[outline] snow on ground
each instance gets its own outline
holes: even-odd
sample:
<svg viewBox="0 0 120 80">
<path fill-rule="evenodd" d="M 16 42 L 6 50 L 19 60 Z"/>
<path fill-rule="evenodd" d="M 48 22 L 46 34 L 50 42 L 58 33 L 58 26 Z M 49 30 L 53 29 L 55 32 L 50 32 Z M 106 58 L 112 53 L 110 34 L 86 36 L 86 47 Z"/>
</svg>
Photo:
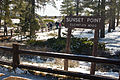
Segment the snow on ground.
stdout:
<svg viewBox="0 0 120 80">
<path fill-rule="evenodd" d="M 111 51 L 115 51 L 120 50 L 120 27 L 116 27 L 116 30 L 112 32 L 108 33 L 106 33 L 105 38 L 101 39 L 100 38 L 100 42 L 102 42 L 106 43 L 106 48 L 110 49 Z"/>
<path fill-rule="evenodd" d="M 35 40 L 45 40 L 55 37 L 53 36 L 47 36 L 52 33 L 55 34 L 57 34 L 57 30 L 54 31 L 47 32 L 41 33 L 37 33 L 36 36 L 37 34 L 37 39 Z"/>
<path fill-rule="evenodd" d="M 107 27 L 106 30 L 105 34 L 106 32 L 105 37 L 106 38 L 103 38 L 99 39 L 99 42 L 103 42 L 106 43 L 106 48 L 107 48 L 114 52 L 115 51 L 120 50 L 120 27 L 116 27 L 116 30 L 112 31 L 114 32 L 107 33 Z M 90 29 L 81 29 L 77 30 L 78 29 L 74 30 L 73 31 L 72 35 L 74 35 L 76 37 L 81 37 L 94 38 L 94 31 Z M 85 62 L 82 62 L 84 63 L 79 66 L 80 67 L 74 68 L 69 68 L 70 71 L 79 71 L 83 73 L 90 73 L 89 70 L 90 66 L 91 65 Z M 117 77 L 118 79 L 118 74 L 119 76 L 118 72 L 104 72 L 96 71 L 96 75 L 102 75 L 106 76 Z M 66 28 L 62 28 L 61 32 L 62 30 L 62 34 L 64 31 L 64 33 L 68 30 Z M 87 64 L 87 66 L 84 65 Z M 47 36 L 46 38 L 48 38 Z"/>
<path fill-rule="evenodd" d="M 105 37 L 106 38 L 101 38 L 100 37 L 99 42 L 103 42 L 106 43 L 106 48 L 111 49 L 109 50 L 115 51 L 120 50 L 120 27 L 116 27 L 116 30 L 112 31 L 114 32 L 107 33 L 107 27 L 106 30 L 105 34 L 106 32 Z M 80 37 L 78 38 L 86 37 L 90 39 L 90 38 L 94 38 L 94 30 L 90 29 L 73 29 L 72 34 L 73 35 L 75 36 L 73 37 Z M 58 34 L 58 30 L 55 30 L 53 31 L 41 33 L 37 33 L 36 36 L 37 34 L 37 40 L 46 40 L 50 38 L 53 38 L 55 36 L 49 36 L 47 35 L 51 33 Z M 61 35 L 64 36 L 63 33 L 67 33 L 67 29 L 63 27 L 61 31 Z"/>
<path fill-rule="evenodd" d="M 78 72 L 90 74 L 90 63 L 91 65 L 90 61 L 89 63 L 83 61 L 79 61 L 80 65 L 77 67 L 71 67 L 73 68 L 69 67 L 68 70 L 71 71 Z M 39 66 L 44 67 L 55 69 L 64 70 L 63 66 L 60 67 L 59 65 L 53 64 L 52 65 L 48 63 L 34 63 L 22 62 L 22 64 L 32 65 L 37 66 L 41 67 Z M 118 78 L 119 77 L 119 73 L 117 72 L 111 72 L 113 71 L 109 72 L 106 72 L 96 71 L 95 74 L 98 75 L 106 76 Z"/>
<path fill-rule="evenodd" d="M 120 27 L 116 27 L 116 30 L 110 33 L 107 33 L 107 27 L 106 29 L 106 33 L 105 38 L 102 38 L 98 41 L 106 43 L 106 48 L 110 49 L 111 51 L 115 51 L 120 50 Z M 72 34 L 76 37 L 83 37 L 94 38 L 94 31 L 90 29 L 75 29 Z M 90 71 L 89 72 L 90 68 L 90 63 L 85 62 L 81 62 L 80 60 L 79 64 L 81 64 L 77 67 L 75 68 L 69 68 L 70 71 L 75 71 L 84 73 L 88 73 L 89 75 Z M 39 32 L 35 35 L 37 35 L 37 40 L 46 40 L 50 38 L 56 37 L 58 36 L 47 36 L 52 33 L 57 34 L 57 31 L 59 30 L 53 30 L 55 31 L 45 32 L 43 33 Z M 50 68 L 54 68 L 63 69 L 63 67 L 61 68 L 57 66 L 52 64 L 53 65 L 48 64 L 44 64 L 40 63 L 41 64 L 37 63 L 34 63 L 22 62 L 23 64 L 34 65 L 38 66 L 42 66 Z M 118 72 L 106 72 L 96 71 L 96 75 L 102 75 L 106 76 L 117 77 L 117 79 L 119 75 Z M 63 32 L 61 32 L 62 36 L 64 36 L 62 33 L 68 33 L 66 32 L 67 30 L 67 29 L 63 27 L 61 31 Z M 35 80 L 37 79 L 32 79 Z M 34 61 L 33 59 L 32 61 Z"/>
<path fill-rule="evenodd" d="M 74 35 L 74 37 L 84 37 L 93 38 L 94 36 L 93 35 L 94 31 L 90 29 L 73 29 L 72 31 L 72 35 Z M 58 33 L 58 29 L 55 30 L 47 32 L 43 32 L 43 33 L 40 32 L 36 34 L 37 36 L 37 40 L 46 40 L 50 38 L 56 37 L 58 36 L 47 36 L 52 33 L 57 35 Z M 64 37 L 65 37 L 64 33 L 67 34 L 67 28 L 63 27 L 62 26 L 61 32 L 61 36 Z M 89 33 L 89 34 L 88 35 L 88 33 Z"/>
<path fill-rule="evenodd" d="M 28 72 L 29 71 L 19 69 L 18 67 L 15 72 L 10 70 L 11 69 L 3 68 L 5 67 L 0 67 L 0 73 L 6 74 L 4 76 L 0 77 L 0 80 L 2 80 L 7 77 L 14 76 L 18 77 L 27 78 L 33 80 L 57 80 L 57 78 L 53 77 L 52 77 L 48 76 L 50 77 L 45 77 L 38 75 L 33 75 Z"/>
</svg>

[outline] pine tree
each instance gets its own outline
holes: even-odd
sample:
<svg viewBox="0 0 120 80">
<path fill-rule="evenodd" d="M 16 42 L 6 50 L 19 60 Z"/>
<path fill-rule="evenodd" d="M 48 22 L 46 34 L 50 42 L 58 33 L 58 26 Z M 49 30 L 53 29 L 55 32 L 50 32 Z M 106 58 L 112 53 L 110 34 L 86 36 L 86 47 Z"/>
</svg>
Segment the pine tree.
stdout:
<svg viewBox="0 0 120 80">
<path fill-rule="evenodd" d="M 109 5 L 109 9 L 110 7 L 109 12 L 110 10 L 109 15 L 110 13 L 109 18 L 109 25 L 108 32 L 111 32 L 112 29 L 115 30 L 115 22 L 116 10 L 116 0 L 110 0 Z"/>
<path fill-rule="evenodd" d="M 55 3 L 54 0 L 27 0 L 28 4 L 27 8 L 26 9 L 28 12 L 28 14 L 26 14 L 28 17 L 27 16 L 25 20 L 29 23 L 30 37 L 31 39 L 35 37 L 34 34 L 35 36 L 35 31 L 39 29 L 40 29 L 40 27 L 38 19 L 36 19 L 36 15 L 35 10 L 40 7 L 38 6 L 40 5 L 44 6 L 45 4 L 49 2 L 50 3 L 55 7 Z M 39 5 L 36 5 L 36 3 L 39 4 Z"/>
<path fill-rule="evenodd" d="M 2 15 L 2 0 L 0 0 L 0 27 L 1 29 L 1 25 Z"/>
<path fill-rule="evenodd" d="M 101 3 L 101 17 L 103 18 L 103 22 L 102 27 L 100 34 L 100 38 L 104 38 L 105 36 L 105 0 L 102 0 Z"/>
<path fill-rule="evenodd" d="M 93 16 L 100 15 L 100 3 L 101 5 L 100 0 L 93 0 L 95 1 L 91 0 L 83 0 L 83 2 L 82 3 L 84 8 L 87 8 L 91 10 L 87 10 L 90 16 L 91 15 L 95 15 Z"/>
<path fill-rule="evenodd" d="M 116 4 L 117 4 L 116 8 L 117 6 L 117 21 L 116 26 L 120 25 L 119 24 L 119 20 L 120 12 L 120 0 L 117 0 Z"/>
<path fill-rule="evenodd" d="M 2 5 L 3 3 L 2 8 L 3 13 L 1 13 L 5 16 L 3 16 L 4 24 L 4 35 L 7 35 L 7 29 L 8 25 L 10 27 L 13 25 L 12 22 L 10 14 L 11 9 L 10 5 L 15 1 L 13 0 L 3 0 Z"/>
<path fill-rule="evenodd" d="M 29 31 L 30 33 L 31 39 L 34 35 L 36 30 L 38 30 L 40 28 L 39 21 L 40 20 L 36 19 L 36 15 L 35 11 L 38 7 L 39 9 L 41 4 L 43 6 L 49 2 L 50 3 L 55 7 L 55 3 L 54 0 L 0 0 L 0 27 L 1 25 L 1 20 L 4 20 L 4 28 L 7 29 L 7 26 L 13 26 L 11 18 L 12 20 L 12 18 L 19 19 L 20 19 L 20 24 L 17 26 L 20 26 L 22 32 L 23 31 L 24 33 Z M 7 32 L 6 33 L 7 35 Z"/>
<path fill-rule="evenodd" d="M 73 0 L 63 0 L 61 7 L 61 11 L 60 9 L 61 13 L 61 14 L 68 15 L 72 14 L 73 16 L 75 14 L 74 10 L 75 10 L 73 3 Z"/>
<path fill-rule="evenodd" d="M 104 21 L 103 21 L 104 22 L 101 27 L 103 28 L 100 31 L 101 31 L 100 34 L 98 33 L 98 36 L 100 35 L 101 38 L 105 37 L 105 19 L 107 18 L 105 17 L 105 7 L 106 5 L 105 4 L 106 3 L 105 0 L 94 0 L 93 2 L 92 0 L 85 0 L 83 1 L 83 5 L 85 8 L 89 8 L 90 10 L 87 11 L 87 14 L 89 14 L 89 15 L 93 15 L 93 16 L 100 16 L 103 17 L 103 19 Z M 99 31 L 98 31 L 99 32 Z"/>
</svg>

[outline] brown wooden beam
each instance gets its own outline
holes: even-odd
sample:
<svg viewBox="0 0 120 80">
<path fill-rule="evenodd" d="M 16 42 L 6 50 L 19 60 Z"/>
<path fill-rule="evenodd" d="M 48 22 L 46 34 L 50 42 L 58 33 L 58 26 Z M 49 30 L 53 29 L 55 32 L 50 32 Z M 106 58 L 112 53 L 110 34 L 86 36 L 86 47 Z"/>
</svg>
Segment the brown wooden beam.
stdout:
<svg viewBox="0 0 120 80">
<path fill-rule="evenodd" d="M 11 49 L 13 48 L 9 47 L 0 46 L 0 50 L 11 51 L 13 50 Z"/>
<path fill-rule="evenodd" d="M 0 59 L 0 64 L 5 65 L 12 66 L 12 62 L 8 61 L 1 61 Z"/>
<path fill-rule="evenodd" d="M 68 31 L 66 44 L 66 53 L 69 54 L 70 52 L 70 47 L 71 41 L 70 43 L 71 39 L 71 36 L 72 28 L 68 28 Z M 66 58 L 64 61 L 64 70 L 67 70 L 68 72 L 68 60 Z"/>
<path fill-rule="evenodd" d="M 15 70 L 18 66 L 20 63 L 20 56 L 18 51 L 19 49 L 19 45 L 17 44 L 13 44 L 13 69 Z"/>
<path fill-rule="evenodd" d="M 52 52 L 48 52 L 36 51 L 24 50 L 20 50 L 18 51 L 20 55 L 21 54 L 31 55 L 44 56 L 57 58 L 68 59 L 73 60 L 86 61 L 90 62 L 103 63 L 109 64 L 120 65 L 120 59 L 113 59 L 101 57 L 97 57 L 91 56 L 82 55 L 68 54 L 62 53 Z"/>
<path fill-rule="evenodd" d="M 97 57 L 91 56 L 82 55 L 68 54 L 63 53 L 51 52 L 35 51 L 27 50 L 18 50 L 19 55 L 20 54 L 31 55 L 44 56 L 51 57 L 60 58 L 74 60 L 84 61 L 93 62 L 103 63 L 110 64 L 120 65 L 120 59 L 113 59 L 101 57 Z M 12 48 L 8 47 L 0 47 L 0 49 L 7 50 L 8 51 L 12 51 Z"/>
<path fill-rule="evenodd" d="M 99 29 L 96 28 L 95 30 L 94 37 L 94 43 L 93 47 L 92 56 L 96 56 L 95 57 L 97 56 L 96 52 L 97 54 L 98 46 L 98 35 Z M 90 74 L 94 75 L 95 74 L 96 64 L 97 63 L 91 63 L 91 65 Z"/>
<path fill-rule="evenodd" d="M 102 76 L 94 75 L 87 74 L 78 72 L 67 71 L 54 69 L 48 68 L 40 67 L 29 65 L 23 65 L 21 64 L 17 67 L 21 68 L 33 70 L 45 72 L 57 74 L 69 76 L 73 77 L 77 77 L 86 79 L 97 80 L 117 80 L 117 78 L 106 77 Z"/>
</svg>

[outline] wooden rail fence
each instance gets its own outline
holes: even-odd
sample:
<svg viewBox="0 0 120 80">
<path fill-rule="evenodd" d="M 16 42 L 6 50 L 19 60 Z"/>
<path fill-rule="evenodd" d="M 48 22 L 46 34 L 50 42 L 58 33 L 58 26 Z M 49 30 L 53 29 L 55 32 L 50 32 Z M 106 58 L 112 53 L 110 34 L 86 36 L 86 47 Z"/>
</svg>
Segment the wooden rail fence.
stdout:
<svg viewBox="0 0 120 80">
<path fill-rule="evenodd" d="M 64 75 L 69 76 L 82 78 L 87 79 L 94 80 L 120 80 L 120 76 L 118 79 L 116 78 L 108 77 L 97 75 L 86 74 L 84 73 L 76 72 L 61 70 L 54 69 L 42 67 L 27 65 L 20 64 L 20 54 L 29 55 L 44 56 L 58 58 L 65 59 L 74 60 L 81 61 L 85 61 L 99 63 L 112 64 L 116 65 L 120 65 L 120 59 L 112 59 L 100 57 L 88 56 L 83 55 L 67 54 L 63 53 L 49 52 L 35 51 L 25 50 L 21 50 L 19 49 L 19 45 L 17 44 L 13 44 L 13 48 L 5 47 L 0 47 L 0 50 L 10 51 L 13 52 L 13 62 L 10 62 L 0 61 L 0 64 L 5 65 L 12 66 L 14 70 L 15 69 L 18 67 L 18 68 L 22 68 L 34 70 L 45 72 L 56 74 Z"/>
</svg>

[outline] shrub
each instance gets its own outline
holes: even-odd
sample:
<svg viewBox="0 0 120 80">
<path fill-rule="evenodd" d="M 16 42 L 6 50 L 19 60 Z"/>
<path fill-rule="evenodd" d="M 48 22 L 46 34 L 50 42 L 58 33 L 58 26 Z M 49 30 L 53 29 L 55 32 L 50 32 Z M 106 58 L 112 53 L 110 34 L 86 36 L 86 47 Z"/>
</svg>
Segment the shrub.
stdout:
<svg viewBox="0 0 120 80">
<path fill-rule="evenodd" d="M 39 46 L 44 47 L 45 45 L 44 41 L 42 40 L 37 40 L 39 41 L 33 40 L 28 40 L 27 43 L 27 45 L 35 46 Z"/>
<path fill-rule="evenodd" d="M 46 19 L 42 21 L 47 22 L 53 22 L 54 24 L 54 20 L 50 19 Z"/>
<path fill-rule="evenodd" d="M 89 40 L 86 38 L 74 38 L 71 44 L 71 49 L 73 53 L 86 53 L 90 52 L 91 53 L 93 45 L 93 42 Z"/>
<path fill-rule="evenodd" d="M 92 40 L 88 40 L 88 38 L 72 38 L 71 41 L 71 45 L 70 49 L 71 47 L 71 52 L 75 54 L 89 54 L 90 55 L 92 51 L 93 47 L 93 41 Z M 66 38 L 56 38 L 58 39 L 54 38 L 50 38 L 52 39 L 48 39 L 47 41 L 43 41 L 39 40 L 41 41 L 36 41 L 34 40 L 28 41 L 28 44 L 35 46 L 36 45 L 42 47 L 47 46 L 49 48 L 53 48 L 51 49 L 57 52 L 64 51 L 66 46 Z M 103 43 L 98 43 L 98 49 L 101 50 L 105 50 L 105 44 Z"/>
</svg>

